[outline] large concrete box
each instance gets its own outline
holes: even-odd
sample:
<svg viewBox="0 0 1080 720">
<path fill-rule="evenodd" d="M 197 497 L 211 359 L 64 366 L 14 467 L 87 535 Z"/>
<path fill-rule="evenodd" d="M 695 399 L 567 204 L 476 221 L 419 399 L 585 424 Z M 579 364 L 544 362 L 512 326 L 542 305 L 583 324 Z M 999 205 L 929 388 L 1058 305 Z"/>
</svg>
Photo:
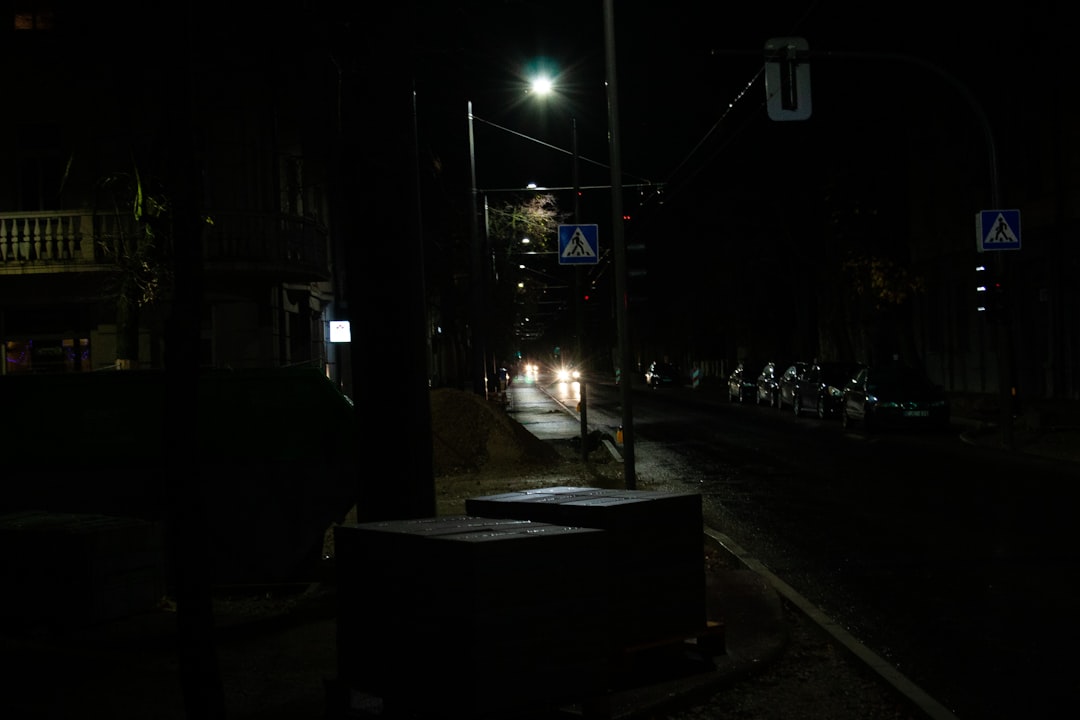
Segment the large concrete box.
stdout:
<svg viewBox="0 0 1080 720">
<path fill-rule="evenodd" d="M 698 634 L 707 624 L 701 496 L 696 493 L 686 493 L 570 487 L 552 487 L 466 499 L 466 512 L 472 516 L 521 519 L 573 527 L 604 529 L 608 548 L 609 565 L 606 570 L 613 644 L 619 648 Z"/>
<path fill-rule="evenodd" d="M 468 717 L 501 716 L 515 710 L 548 706 L 602 692 L 606 669 L 603 572 L 606 548 L 601 531 L 525 521 L 454 516 L 441 518 L 348 524 L 334 528 L 339 600 L 338 627 L 339 682 L 382 699 L 387 711 Z"/>
<path fill-rule="evenodd" d="M 0 515 L 0 565 L 5 581 L 5 590 L 0 595 L 0 616 L 5 623 L 63 629 L 89 625 L 154 610 L 164 593 L 163 529 L 159 524 L 143 520 L 96 515 L 26 511 Z"/>
</svg>

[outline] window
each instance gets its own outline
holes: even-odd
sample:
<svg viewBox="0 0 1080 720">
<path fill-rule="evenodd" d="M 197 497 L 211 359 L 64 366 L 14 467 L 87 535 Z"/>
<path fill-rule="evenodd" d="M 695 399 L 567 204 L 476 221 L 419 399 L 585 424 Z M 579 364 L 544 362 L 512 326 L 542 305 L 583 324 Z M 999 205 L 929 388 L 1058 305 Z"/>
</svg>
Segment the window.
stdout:
<svg viewBox="0 0 1080 720">
<path fill-rule="evenodd" d="M 15 7 L 14 14 L 14 30 L 19 31 L 48 31 L 53 29 L 54 23 L 54 10 L 51 2 L 18 2 Z"/>
<path fill-rule="evenodd" d="M 303 181 L 303 158 L 296 155 L 281 155 L 280 159 L 280 177 L 281 191 L 280 208 L 283 215 L 303 216 L 304 212 Z"/>
<path fill-rule="evenodd" d="M 9 340 L 4 345 L 4 374 L 55 373 L 90 371 L 90 350 L 88 338 L 40 338 L 36 340 Z"/>
</svg>

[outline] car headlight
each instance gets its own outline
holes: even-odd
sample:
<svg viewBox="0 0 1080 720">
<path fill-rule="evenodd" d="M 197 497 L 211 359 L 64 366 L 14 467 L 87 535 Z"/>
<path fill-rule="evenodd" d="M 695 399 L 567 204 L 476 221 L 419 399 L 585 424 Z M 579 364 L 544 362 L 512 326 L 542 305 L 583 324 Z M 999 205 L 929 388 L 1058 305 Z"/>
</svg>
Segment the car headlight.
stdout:
<svg viewBox="0 0 1080 720">
<path fill-rule="evenodd" d="M 560 368 L 557 372 L 556 376 L 558 381 L 563 382 L 569 382 L 573 380 L 577 380 L 580 376 L 580 372 L 576 369 Z"/>
</svg>

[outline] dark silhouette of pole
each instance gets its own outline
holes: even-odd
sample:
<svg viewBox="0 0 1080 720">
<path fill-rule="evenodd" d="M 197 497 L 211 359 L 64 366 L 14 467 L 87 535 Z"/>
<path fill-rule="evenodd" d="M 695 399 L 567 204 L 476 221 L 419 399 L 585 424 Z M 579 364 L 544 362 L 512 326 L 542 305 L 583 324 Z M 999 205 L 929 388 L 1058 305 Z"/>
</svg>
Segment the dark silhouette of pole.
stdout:
<svg viewBox="0 0 1080 720">
<path fill-rule="evenodd" d="M 337 215 L 345 224 L 346 269 L 349 292 L 349 311 L 355 327 L 364 327 L 364 344 L 351 352 L 354 382 L 363 392 L 357 408 L 379 408 L 379 422 L 358 424 L 354 466 L 357 494 L 357 517 L 360 522 L 433 516 L 435 501 L 427 342 L 427 331 L 417 143 L 417 95 L 407 54 L 414 23 L 409 4 L 399 4 L 372 25 L 357 24 L 365 34 L 353 40 L 348 51 L 359 53 L 355 67 L 371 67 L 376 61 L 386 65 L 377 73 L 355 72 L 345 90 L 348 112 L 342 124 L 342 142 Z M 393 481 L 365 469 L 386 450 L 404 442 L 407 449 Z M 370 98 L 379 100 L 379 112 L 370 112 Z"/>
<path fill-rule="evenodd" d="M 407 494 L 402 515 L 409 517 L 430 517 L 436 514 L 434 451 L 431 441 L 432 429 L 430 371 L 430 334 L 428 330 L 428 313 L 423 240 L 417 110 L 417 95 L 415 89 L 411 93 L 412 112 L 408 142 L 411 152 L 412 202 L 407 202 L 414 220 L 403 240 L 403 271 L 399 277 L 404 293 L 404 331 L 403 348 L 414 361 L 406 364 L 408 371 L 402 409 L 395 414 L 402 426 L 409 427 L 415 441 L 410 452 L 411 459 L 404 469 L 413 478 L 404 484 Z"/>
<path fill-rule="evenodd" d="M 174 44 L 164 43 L 165 55 L 162 60 L 171 79 L 165 119 L 168 129 L 168 151 L 171 155 L 169 184 L 173 198 L 173 299 L 166 322 L 164 358 L 165 382 L 165 411 L 163 446 L 166 455 L 165 482 L 165 508 L 167 553 L 171 589 L 176 602 L 177 643 L 179 679 L 187 717 L 215 720 L 226 716 L 224 691 L 215 645 L 211 577 L 213 561 L 206 504 L 208 477 L 193 451 L 199 445 L 198 406 L 199 362 L 203 288 L 203 239 L 201 174 L 196 151 L 191 50 L 197 46 L 190 6 L 186 2 L 176 6 Z"/>
<path fill-rule="evenodd" d="M 955 76 L 935 64 L 920 58 L 897 53 L 873 52 L 846 52 L 826 51 L 809 53 L 809 57 L 848 58 L 895 61 L 917 66 L 937 74 L 956 90 L 974 113 L 982 131 L 987 152 L 988 170 L 990 178 L 990 200 L 993 209 L 1000 208 L 1001 185 L 998 170 L 996 143 L 991 125 L 982 106 L 969 88 Z M 1012 383 L 1013 346 L 1012 341 L 1011 305 L 1007 303 L 995 328 L 996 334 L 999 388 L 999 416 L 1002 448 L 1013 449 L 1013 427 L 1012 406 L 1015 389 Z M 998 277 L 1004 279 L 1007 271 L 1003 251 L 995 251 L 994 265 Z"/>
<path fill-rule="evenodd" d="M 622 411 L 624 475 L 627 489 L 636 489 L 636 477 L 634 451 L 634 436 L 632 414 L 632 393 L 630 368 L 632 361 L 629 335 L 627 263 L 623 223 L 621 153 L 619 138 L 619 128 L 614 19 L 614 0 L 604 0 L 605 47 L 609 127 L 610 172 L 612 191 L 613 248 L 615 264 L 616 298 L 616 317 L 620 364 L 620 388 Z"/>
<path fill-rule="evenodd" d="M 470 178 L 470 201 L 469 214 L 471 249 L 471 304 L 470 343 L 474 393 L 487 397 L 485 350 L 485 341 L 483 329 L 483 274 L 484 264 L 478 216 L 479 209 L 475 154 L 474 128 L 472 102 L 467 101 L 467 130 Z"/>
<path fill-rule="evenodd" d="M 589 455 L 586 380 L 584 332 L 583 268 L 578 264 L 575 268 L 577 349 L 578 365 L 581 369 L 579 381 L 579 410 L 582 460 L 586 461 Z M 573 165 L 572 170 L 573 194 L 573 214 L 575 226 L 581 223 L 580 211 L 579 153 L 576 118 L 571 120 Z"/>
</svg>

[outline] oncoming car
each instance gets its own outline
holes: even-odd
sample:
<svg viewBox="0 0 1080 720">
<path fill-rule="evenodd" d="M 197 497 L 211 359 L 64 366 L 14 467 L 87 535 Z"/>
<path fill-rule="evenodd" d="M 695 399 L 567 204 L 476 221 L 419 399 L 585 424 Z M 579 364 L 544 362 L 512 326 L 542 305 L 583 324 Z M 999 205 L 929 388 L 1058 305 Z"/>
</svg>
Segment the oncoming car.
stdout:
<svg viewBox="0 0 1080 720">
<path fill-rule="evenodd" d="M 565 366 L 563 366 L 556 369 L 556 382 L 575 382 L 580 380 L 581 374 L 576 368 Z"/>
</svg>

